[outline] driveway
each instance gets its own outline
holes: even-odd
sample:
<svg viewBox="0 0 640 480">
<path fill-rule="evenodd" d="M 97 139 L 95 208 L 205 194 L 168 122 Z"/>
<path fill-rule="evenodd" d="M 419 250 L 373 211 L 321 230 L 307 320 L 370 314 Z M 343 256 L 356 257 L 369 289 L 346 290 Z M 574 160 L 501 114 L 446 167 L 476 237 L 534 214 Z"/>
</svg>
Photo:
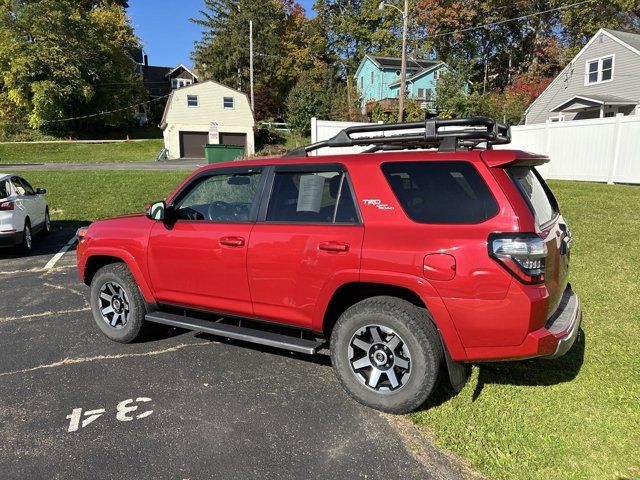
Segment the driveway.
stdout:
<svg viewBox="0 0 640 480">
<path fill-rule="evenodd" d="M 308 357 L 159 326 L 142 342 L 126 346 L 108 341 L 97 330 L 87 304 L 87 288 L 76 280 L 75 252 L 69 251 L 52 267 L 52 256 L 70 239 L 72 231 L 64 228 L 36 244 L 36 253 L 27 259 L 0 253 L 0 461 L 2 479 L 48 478 L 101 479 L 193 479 L 312 478 L 337 480 L 358 478 L 453 479 L 474 476 L 457 460 L 437 450 L 403 418 L 383 415 L 354 402 L 341 390 L 325 355 Z"/>
</svg>

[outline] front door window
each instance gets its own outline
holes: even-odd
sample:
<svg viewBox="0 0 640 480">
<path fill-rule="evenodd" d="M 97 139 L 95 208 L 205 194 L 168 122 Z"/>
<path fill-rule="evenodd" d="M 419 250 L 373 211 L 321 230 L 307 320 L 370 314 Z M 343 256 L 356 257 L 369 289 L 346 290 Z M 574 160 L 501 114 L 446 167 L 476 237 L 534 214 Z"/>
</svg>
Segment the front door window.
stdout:
<svg viewBox="0 0 640 480">
<path fill-rule="evenodd" d="M 256 199 L 257 187 L 260 176 L 260 172 L 248 172 L 250 173 L 216 175 L 196 181 L 195 185 L 190 190 L 186 192 L 175 206 L 177 220 L 202 221 L 224 223 L 240 223 L 249 221 L 251 210 Z"/>
</svg>

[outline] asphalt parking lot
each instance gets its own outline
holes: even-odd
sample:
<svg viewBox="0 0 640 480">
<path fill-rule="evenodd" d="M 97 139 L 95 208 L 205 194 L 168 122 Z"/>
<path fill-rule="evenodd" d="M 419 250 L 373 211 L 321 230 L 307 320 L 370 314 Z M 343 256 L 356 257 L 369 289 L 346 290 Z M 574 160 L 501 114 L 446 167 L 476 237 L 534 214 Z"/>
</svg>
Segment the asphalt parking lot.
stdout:
<svg viewBox="0 0 640 480">
<path fill-rule="evenodd" d="M 416 434 L 408 420 L 379 414 L 350 400 L 335 379 L 326 355 L 310 357 L 232 342 L 220 338 L 157 326 L 144 342 L 124 346 L 107 340 L 96 328 L 87 302 L 88 288 L 78 282 L 73 247 L 52 266 L 52 259 L 71 237 L 72 229 L 56 229 L 50 237 L 36 240 L 34 255 L 24 258 L 0 251 L 0 471 L 2 479 L 73 478 L 185 479 L 312 478 L 348 479 L 354 478 L 452 479 L 474 475 L 455 459 L 436 450 L 422 435 Z"/>
</svg>

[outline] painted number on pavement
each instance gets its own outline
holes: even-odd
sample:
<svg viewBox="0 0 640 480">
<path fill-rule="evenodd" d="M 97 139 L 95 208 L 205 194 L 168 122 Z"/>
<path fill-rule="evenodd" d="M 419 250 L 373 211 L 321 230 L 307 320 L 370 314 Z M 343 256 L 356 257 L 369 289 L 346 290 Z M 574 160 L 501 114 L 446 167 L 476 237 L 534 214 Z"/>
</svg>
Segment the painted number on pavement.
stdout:
<svg viewBox="0 0 640 480">
<path fill-rule="evenodd" d="M 143 397 L 138 397 L 135 399 L 129 399 L 119 402 L 116 407 L 116 418 L 118 421 L 125 422 L 142 419 L 151 415 L 154 410 L 148 410 L 140 412 L 138 408 L 144 408 L 142 404 L 152 402 L 151 398 Z M 69 420 L 68 432 L 75 432 L 82 428 L 84 428 L 95 421 L 106 413 L 106 408 L 101 408 L 85 411 L 81 408 L 75 408 L 70 415 L 65 418 Z"/>
</svg>

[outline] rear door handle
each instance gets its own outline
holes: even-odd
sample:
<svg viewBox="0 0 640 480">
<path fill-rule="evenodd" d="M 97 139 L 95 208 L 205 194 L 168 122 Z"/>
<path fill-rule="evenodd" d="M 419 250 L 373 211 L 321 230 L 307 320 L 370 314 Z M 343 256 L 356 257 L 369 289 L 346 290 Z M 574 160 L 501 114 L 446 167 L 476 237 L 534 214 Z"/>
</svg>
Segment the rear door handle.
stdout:
<svg viewBox="0 0 640 480">
<path fill-rule="evenodd" d="M 237 237 L 231 236 L 229 237 L 223 237 L 219 240 L 219 244 L 222 246 L 237 247 L 243 247 L 245 244 L 245 239 L 241 237 Z"/>
<path fill-rule="evenodd" d="M 347 252 L 349 249 L 349 244 L 341 242 L 330 241 L 328 242 L 323 242 L 319 244 L 319 250 L 331 252 Z"/>
</svg>

